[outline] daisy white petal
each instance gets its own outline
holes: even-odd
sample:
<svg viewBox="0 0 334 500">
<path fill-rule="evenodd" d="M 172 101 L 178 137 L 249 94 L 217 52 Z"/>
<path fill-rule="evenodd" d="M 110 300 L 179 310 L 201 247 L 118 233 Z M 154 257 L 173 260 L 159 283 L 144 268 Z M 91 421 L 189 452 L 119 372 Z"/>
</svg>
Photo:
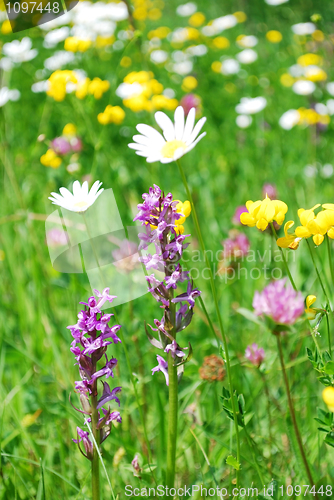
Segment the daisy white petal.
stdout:
<svg viewBox="0 0 334 500">
<path fill-rule="evenodd" d="M 84 182 L 82 186 L 81 186 L 79 181 L 75 181 L 73 184 L 73 194 L 67 189 L 62 186 L 59 190 L 60 194 L 56 193 L 51 193 L 52 196 L 48 198 L 52 201 L 52 203 L 73 212 L 82 213 L 86 211 L 93 204 L 103 191 L 100 187 L 102 183 L 98 181 L 95 182 L 90 191 L 88 191 L 88 185 L 87 181 Z"/>
<path fill-rule="evenodd" d="M 175 125 L 175 139 L 178 140 L 182 140 L 182 139 L 184 132 L 184 110 L 182 106 L 178 106 L 175 111 L 174 117 Z"/>
<path fill-rule="evenodd" d="M 187 146 L 191 144 L 196 138 L 200 132 L 203 126 L 206 121 L 206 117 L 204 117 L 200 119 L 194 128 L 188 140 L 187 141 Z"/>
<path fill-rule="evenodd" d="M 187 141 L 190 136 L 193 129 L 195 123 L 196 109 L 197 108 L 191 108 L 188 114 L 185 126 L 182 140 L 185 142 L 187 142 Z"/>
<path fill-rule="evenodd" d="M 175 131 L 173 123 L 169 117 L 164 113 L 160 111 L 159 111 L 155 113 L 155 120 L 162 130 L 164 136 L 167 141 L 171 141 L 175 139 Z"/>
</svg>

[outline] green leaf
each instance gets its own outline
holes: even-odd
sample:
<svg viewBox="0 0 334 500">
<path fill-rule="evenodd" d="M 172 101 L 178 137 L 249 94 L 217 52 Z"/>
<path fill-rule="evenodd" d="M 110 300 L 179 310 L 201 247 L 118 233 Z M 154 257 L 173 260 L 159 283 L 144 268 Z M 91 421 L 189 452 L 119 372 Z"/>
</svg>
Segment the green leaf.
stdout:
<svg viewBox="0 0 334 500">
<path fill-rule="evenodd" d="M 231 455 L 229 456 L 228 456 L 226 460 L 226 464 L 232 466 L 234 469 L 239 470 L 241 469 L 241 466 L 236 459 L 236 458 Z"/>
<path fill-rule="evenodd" d="M 260 320 L 258 316 L 257 316 L 251 311 L 245 308 L 238 308 L 236 311 L 247 319 L 259 325 L 264 326 L 264 323 Z"/>
<path fill-rule="evenodd" d="M 329 361 L 325 364 L 324 369 L 325 373 L 329 375 L 334 375 L 334 363 L 333 361 Z"/>
</svg>

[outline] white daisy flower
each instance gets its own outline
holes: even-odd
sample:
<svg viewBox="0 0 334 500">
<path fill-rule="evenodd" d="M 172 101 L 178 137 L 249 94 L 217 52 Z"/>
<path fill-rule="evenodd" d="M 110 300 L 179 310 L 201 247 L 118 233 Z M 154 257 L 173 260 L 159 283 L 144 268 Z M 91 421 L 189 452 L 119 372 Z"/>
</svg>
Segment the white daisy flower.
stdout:
<svg viewBox="0 0 334 500">
<path fill-rule="evenodd" d="M 129 144 L 129 147 L 135 150 L 138 155 L 146 158 L 148 163 L 159 161 L 164 164 L 175 161 L 194 148 L 196 145 L 206 134 L 205 132 L 198 136 L 206 120 L 206 117 L 201 118 L 195 126 L 195 119 L 196 111 L 193 107 L 189 113 L 185 122 L 184 109 L 180 106 L 176 108 L 174 116 L 174 124 L 166 114 L 160 111 L 155 113 L 155 120 L 163 132 L 163 136 L 154 128 L 145 124 L 140 124 L 135 128 L 143 135 L 136 135 L 133 137 L 134 143 Z"/>
<path fill-rule="evenodd" d="M 59 190 L 60 194 L 52 192 L 49 198 L 52 202 L 54 204 L 71 211 L 81 213 L 85 212 L 89 207 L 93 205 L 104 189 L 99 189 L 103 182 L 97 181 L 95 182 L 89 192 L 88 187 L 88 183 L 86 180 L 81 186 L 79 181 L 77 179 L 73 184 L 73 194 L 67 189 L 62 186 Z"/>
<path fill-rule="evenodd" d="M 298 110 L 292 109 L 290 109 L 283 114 L 279 120 L 279 124 L 283 129 L 287 130 L 291 130 L 294 126 L 298 124 L 300 119 L 300 114 Z"/>
<path fill-rule="evenodd" d="M 313 81 L 303 80 L 297 80 L 292 86 L 292 88 L 293 92 L 299 95 L 308 95 L 312 93 L 316 90 L 316 86 Z"/>
</svg>

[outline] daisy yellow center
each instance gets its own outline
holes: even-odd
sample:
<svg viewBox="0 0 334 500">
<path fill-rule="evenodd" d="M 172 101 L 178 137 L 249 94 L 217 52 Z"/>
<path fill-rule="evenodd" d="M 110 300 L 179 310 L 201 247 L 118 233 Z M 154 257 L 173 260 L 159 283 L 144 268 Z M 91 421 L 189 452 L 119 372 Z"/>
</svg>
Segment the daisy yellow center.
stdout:
<svg viewBox="0 0 334 500">
<path fill-rule="evenodd" d="M 85 201 L 81 201 L 76 203 L 75 202 L 74 207 L 79 208 L 83 208 L 87 206 L 89 204 Z"/>
<path fill-rule="evenodd" d="M 184 150 L 186 149 L 186 145 L 183 141 L 177 140 L 173 140 L 171 141 L 167 141 L 164 145 L 161 151 L 162 156 L 165 158 L 173 158 L 176 151 L 180 148 Z"/>
</svg>

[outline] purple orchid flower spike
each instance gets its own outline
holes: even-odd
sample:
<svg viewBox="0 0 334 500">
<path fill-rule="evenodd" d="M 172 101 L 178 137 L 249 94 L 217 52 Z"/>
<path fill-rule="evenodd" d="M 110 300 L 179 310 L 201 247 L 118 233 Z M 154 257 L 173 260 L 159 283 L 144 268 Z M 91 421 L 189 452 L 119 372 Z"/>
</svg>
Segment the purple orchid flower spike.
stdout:
<svg viewBox="0 0 334 500">
<path fill-rule="evenodd" d="M 164 374 L 166 381 L 166 385 L 169 386 L 168 364 L 161 356 L 157 355 L 158 366 L 154 367 L 152 370 L 152 375 L 156 372 L 160 371 L 161 372 Z"/>
<path fill-rule="evenodd" d="M 119 411 L 111 411 L 110 407 L 106 411 L 103 407 L 101 416 L 99 410 L 106 403 L 114 400 L 120 407 L 120 401 L 116 395 L 121 391 L 121 387 L 117 387 L 111 390 L 109 384 L 103 380 L 103 393 L 99 397 L 98 380 L 102 378 L 114 377 L 114 369 L 118 362 L 116 358 L 108 359 L 106 352 L 109 345 L 121 342 L 116 333 L 120 330 L 121 325 L 108 326 L 113 314 L 102 314 L 101 309 L 106 302 L 112 302 L 115 297 L 109 294 L 109 288 L 105 288 L 102 293 L 96 290 L 94 292 L 97 298 L 93 296 L 88 299 L 87 303 L 83 303 L 85 308 L 79 312 L 77 324 L 69 327 L 73 340 L 70 349 L 74 355 L 79 369 L 81 380 L 75 382 L 75 389 L 80 396 L 81 410 L 72 405 L 79 412 L 91 416 L 85 420 L 85 424 L 91 423 L 92 427 L 88 432 L 77 427 L 77 439 L 73 440 L 79 447 L 84 456 L 93 462 L 92 472 L 98 470 L 99 459 L 97 450 L 92 444 L 90 432 L 100 444 L 109 436 L 112 426 L 112 422 L 121 422 L 121 417 Z M 85 454 L 80 447 L 80 443 L 84 444 Z M 105 357 L 105 363 L 101 362 Z M 99 363 L 99 369 L 96 368 Z"/>
</svg>

